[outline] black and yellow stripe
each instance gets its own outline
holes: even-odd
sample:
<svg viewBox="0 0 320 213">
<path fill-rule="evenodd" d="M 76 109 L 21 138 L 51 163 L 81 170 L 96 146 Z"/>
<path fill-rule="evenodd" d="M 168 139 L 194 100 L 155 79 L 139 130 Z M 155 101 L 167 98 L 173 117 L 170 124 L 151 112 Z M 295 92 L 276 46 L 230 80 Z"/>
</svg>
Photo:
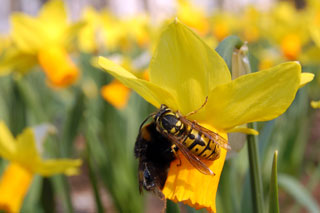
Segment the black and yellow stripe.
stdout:
<svg viewBox="0 0 320 213">
<path fill-rule="evenodd" d="M 213 160 L 219 158 L 220 152 L 220 147 L 209 138 L 208 138 L 201 132 L 194 129 L 192 125 L 187 125 L 182 122 L 179 117 L 179 114 L 174 112 L 167 107 L 163 105 L 158 112 L 154 117 L 155 122 L 159 128 L 159 131 L 164 134 L 173 136 L 180 142 L 185 146 L 195 155 L 202 159 Z"/>
</svg>

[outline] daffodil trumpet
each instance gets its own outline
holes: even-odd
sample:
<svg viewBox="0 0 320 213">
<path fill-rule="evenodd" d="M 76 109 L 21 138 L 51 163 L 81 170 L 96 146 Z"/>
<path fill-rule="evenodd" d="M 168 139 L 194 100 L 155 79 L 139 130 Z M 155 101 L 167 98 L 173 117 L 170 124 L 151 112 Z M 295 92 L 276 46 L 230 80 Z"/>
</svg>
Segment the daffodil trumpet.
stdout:
<svg viewBox="0 0 320 213">
<path fill-rule="evenodd" d="M 174 111 L 180 111 L 183 116 L 197 109 L 202 105 L 204 100 L 208 97 L 207 104 L 198 112 L 190 116 L 189 120 L 195 120 L 202 126 L 228 140 L 227 133 L 238 131 L 248 132 L 248 128 L 236 128 L 240 125 L 256 121 L 264 121 L 273 119 L 285 112 L 294 99 L 304 77 L 299 63 L 293 62 L 284 63 L 265 70 L 241 76 L 233 80 L 226 64 L 223 59 L 190 29 L 176 19 L 163 31 L 150 63 L 150 81 L 139 79 L 124 68 L 101 56 L 98 63 L 105 70 L 126 86 L 134 90 L 147 101 L 159 109 L 163 103 Z M 181 166 L 176 166 L 180 163 L 176 160 L 171 162 L 166 181 L 162 192 L 166 198 L 178 202 L 182 202 L 198 209 L 205 208 L 211 212 L 216 212 L 216 194 L 221 173 L 227 152 L 225 149 L 221 149 L 220 157 L 216 161 L 205 162 L 209 169 L 217 175 L 203 175 L 187 161 L 180 152 Z"/>
</svg>

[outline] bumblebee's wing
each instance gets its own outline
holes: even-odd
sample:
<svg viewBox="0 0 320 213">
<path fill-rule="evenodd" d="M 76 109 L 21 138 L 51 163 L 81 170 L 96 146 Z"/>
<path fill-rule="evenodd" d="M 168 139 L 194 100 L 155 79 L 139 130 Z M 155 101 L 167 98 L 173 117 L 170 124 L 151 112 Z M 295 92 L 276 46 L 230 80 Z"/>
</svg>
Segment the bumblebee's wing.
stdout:
<svg viewBox="0 0 320 213">
<path fill-rule="evenodd" d="M 192 128 L 198 131 L 203 133 L 206 137 L 212 140 L 212 141 L 220 146 L 225 149 L 230 150 L 231 150 L 231 148 L 225 139 L 218 134 L 214 132 L 213 132 L 208 129 L 204 127 L 203 127 L 196 122 L 195 121 L 191 121 L 184 117 L 185 116 L 180 115 L 180 119 L 182 122 L 183 123 L 187 125 L 192 126 Z"/>
<path fill-rule="evenodd" d="M 215 175 L 206 165 L 185 146 L 179 141 L 174 137 L 170 135 L 167 135 L 169 140 L 173 142 L 179 149 L 186 158 L 192 165 L 194 167 L 197 169 L 202 173 L 206 175 Z"/>
</svg>

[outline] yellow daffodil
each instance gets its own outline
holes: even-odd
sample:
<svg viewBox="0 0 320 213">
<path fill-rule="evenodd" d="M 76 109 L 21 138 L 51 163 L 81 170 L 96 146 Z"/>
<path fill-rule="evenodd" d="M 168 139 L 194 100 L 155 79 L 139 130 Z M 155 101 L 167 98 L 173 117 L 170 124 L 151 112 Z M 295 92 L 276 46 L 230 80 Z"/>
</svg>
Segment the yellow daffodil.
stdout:
<svg viewBox="0 0 320 213">
<path fill-rule="evenodd" d="M 308 0 L 307 4 L 308 6 L 307 11 L 306 9 L 306 14 L 309 18 L 308 23 L 310 23 L 309 29 L 311 34 L 311 36 L 319 48 L 320 46 L 320 5 L 319 1 L 315 0 Z"/>
<path fill-rule="evenodd" d="M 71 160 L 65 159 L 55 160 L 51 159 L 45 160 L 41 158 L 37 149 L 38 141 L 34 130 L 30 128 L 25 129 L 21 134 L 14 138 L 9 130 L 3 122 L 0 122 L 0 157 L 10 161 L 0 180 L 0 211 L 3 210 L 6 212 L 19 212 L 22 202 L 31 184 L 34 175 L 37 174 L 44 176 L 50 176 L 61 173 L 72 175 L 76 174 L 81 163 L 81 160 Z"/>
<path fill-rule="evenodd" d="M 289 60 L 298 60 L 300 57 L 301 51 L 303 47 L 309 40 L 308 28 L 308 26 L 304 23 L 307 23 L 306 17 L 303 13 L 296 10 L 293 4 L 286 2 L 282 2 L 275 5 L 275 6 L 268 15 L 264 17 L 264 22 L 268 22 L 263 26 L 264 30 L 263 33 L 268 40 L 280 47 L 280 49 L 284 57 Z"/>
<path fill-rule="evenodd" d="M 260 35 L 260 27 L 261 23 L 260 12 L 255 8 L 251 6 L 249 7 L 247 7 L 241 19 L 240 18 L 240 23 L 241 27 L 239 27 L 240 33 L 242 36 L 243 40 L 250 42 L 248 43 L 255 42 L 259 39 Z"/>
<path fill-rule="evenodd" d="M 197 122 L 227 139 L 227 132 L 247 132 L 248 128 L 236 128 L 241 125 L 249 122 L 270 120 L 285 112 L 293 100 L 300 85 L 301 79 L 305 77 L 301 72 L 300 64 L 295 62 L 285 63 L 272 68 L 239 77 L 233 80 L 223 59 L 191 30 L 177 20 L 166 28 L 161 37 L 150 64 L 150 81 L 139 79 L 125 69 L 106 58 L 100 57 L 99 62 L 100 66 L 125 85 L 134 90 L 146 100 L 158 108 L 162 103 L 174 110 L 178 110 L 184 115 L 197 109 L 202 105 L 208 96 L 208 102 L 200 111 L 188 118 Z M 204 161 L 216 176 L 202 174 L 196 169 L 181 155 L 182 165 L 177 167 L 178 161 L 172 161 L 163 191 L 166 198 L 178 202 L 182 202 L 197 208 L 205 208 L 210 211 L 216 212 L 215 198 L 219 180 L 227 152 L 222 148 L 220 158 L 214 161 Z"/>
<path fill-rule="evenodd" d="M 92 53 L 97 51 L 99 48 L 99 42 L 102 38 L 101 31 L 101 20 L 99 15 L 95 9 L 90 7 L 88 7 L 84 9 L 82 18 L 85 23 L 85 25 L 79 30 L 78 37 L 78 44 L 81 51 L 88 52 Z"/>
<path fill-rule="evenodd" d="M 79 45 L 81 50 L 87 52 L 95 52 L 99 50 L 103 50 L 114 51 L 120 50 L 124 52 L 131 50 L 134 45 L 138 45 L 140 48 L 144 48 L 148 47 L 149 42 L 150 38 L 149 33 L 149 18 L 147 15 L 143 14 L 124 19 L 120 19 L 111 14 L 109 11 L 105 10 L 98 12 L 92 8 L 86 8 L 83 15 L 83 21 L 87 24 L 79 31 Z"/>
<path fill-rule="evenodd" d="M 177 2 L 178 6 L 177 11 L 177 15 L 178 17 L 181 21 L 194 29 L 202 35 L 206 35 L 208 33 L 209 29 L 209 23 L 207 18 L 205 15 L 205 11 L 195 5 L 193 5 L 187 0 L 178 0 Z"/>
<path fill-rule="evenodd" d="M 320 108 L 320 101 L 311 101 L 311 107 L 316 109 L 319 108 Z"/>
<path fill-rule="evenodd" d="M 106 85 L 101 88 L 101 94 L 103 98 L 111 104 L 118 109 L 123 109 L 127 104 L 129 99 L 130 93 L 131 92 L 129 88 L 125 87 L 124 85 L 117 81 L 112 81 L 110 84 Z"/>
<path fill-rule="evenodd" d="M 212 32 L 214 36 L 218 41 L 222 41 L 225 38 L 230 35 L 235 31 L 237 30 L 237 24 L 236 20 L 230 13 L 224 12 L 216 12 L 211 19 L 211 24 Z"/>
<path fill-rule="evenodd" d="M 122 26 L 117 18 L 112 15 L 109 11 L 104 10 L 100 12 L 97 11 L 93 8 L 89 7 L 84 9 L 83 16 L 83 21 L 86 23 L 85 26 L 80 29 L 78 39 L 80 50 L 87 52 L 96 52 L 102 49 L 103 50 L 113 51 L 120 47 L 120 41 L 124 41 L 125 37 L 125 31 L 122 31 Z M 126 46 L 128 42 L 124 42 L 123 46 Z"/>
<path fill-rule="evenodd" d="M 68 86 L 78 78 L 79 71 L 72 61 L 67 51 L 71 48 L 72 41 L 78 28 L 82 25 L 79 24 L 71 25 L 67 22 L 67 15 L 65 10 L 63 1 L 57 0 L 52 0 L 45 4 L 39 13 L 38 17 L 33 17 L 20 13 L 16 13 L 11 16 L 12 30 L 11 34 L 14 52 L 8 50 L 8 54 L 4 56 L 4 62 L 8 65 L 12 62 L 11 71 L 18 66 L 14 65 L 28 59 L 28 64 L 40 64 L 48 78 L 50 83 L 58 87 Z M 15 70 L 14 71 L 22 72 L 25 70 Z M 17 63 L 14 59 L 18 59 Z"/>
</svg>

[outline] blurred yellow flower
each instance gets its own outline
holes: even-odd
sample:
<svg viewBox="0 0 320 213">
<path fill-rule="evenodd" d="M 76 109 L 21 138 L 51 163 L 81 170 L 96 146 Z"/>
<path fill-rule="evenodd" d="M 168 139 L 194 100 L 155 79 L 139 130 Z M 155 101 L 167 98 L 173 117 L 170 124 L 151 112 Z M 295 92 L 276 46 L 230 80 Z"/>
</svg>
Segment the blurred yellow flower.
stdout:
<svg viewBox="0 0 320 213">
<path fill-rule="evenodd" d="M 320 108 L 320 101 L 311 101 L 311 107 L 317 109 L 315 108 Z"/>
<path fill-rule="evenodd" d="M 263 33 L 266 39 L 268 39 L 274 45 L 279 46 L 280 49 L 284 57 L 289 60 L 298 60 L 302 52 L 301 50 L 305 44 L 307 44 L 310 39 L 310 35 L 305 32 L 308 32 L 308 25 L 305 24 L 308 23 L 307 17 L 304 14 L 304 13 L 295 9 L 293 4 L 286 2 L 282 2 L 275 5 L 273 9 L 269 13 L 264 16 L 263 23 Z"/>
<path fill-rule="evenodd" d="M 68 175 L 73 175 L 78 173 L 78 168 L 81 164 L 81 160 L 71 160 L 67 159 L 53 160 L 54 159 L 46 160 L 42 159 L 36 147 L 37 145 L 35 131 L 30 128 L 25 129 L 21 134 L 14 138 L 9 130 L 3 122 L 0 122 L 0 156 L 10 162 L 2 176 L 0 183 L 0 210 L 4 210 L 8 212 L 19 212 L 21 205 L 33 179 L 34 174 L 38 174 L 44 176 L 50 176 L 61 173 Z"/>
<path fill-rule="evenodd" d="M 93 53 L 99 50 L 99 42 L 102 38 L 101 31 L 101 20 L 99 15 L 95 10 L 95 9 L 90 7 L 86 7 L 83 11 L 83 13 L 82 18 L 85 23 L 85 25 L 79 30 L 78 37 L 78 45 L 80 50 L 86 52 Z"/>
<path fill-rule="evenodd" d="M 216 12 L 211 19 L 211 22 L 212 32 L 214 36 L 218 41 L 222 41 L 225 38 L 230 35 L 235 31 L 237 30 L 237 23 L 236 19 L 232 16 L 232 14 L 225 12 Z"/>
<path fill-rule="evenodd" d="M 252 6 L 250 6 L 246 8 L 243 15 L 240 20 L 240 23 L 238 24 L 242 25 L 239 27 L 240 33 L 242 36 L 243 40 L 250 42 L 248 43 L 255 42 L 260 38 L 260 29 L 261 21 L 262 21 L 260 17 L 261 15 L 259 11 L 255 8 Z"/>
<path fill-rule="evenodd" d="M 53 84 L 54 86 L 61 87 L 67 86 L 73 83 L 77 77 L 79 73 L 78 69 L 68 56 L 68 55 L 65 49 L 57 46 L 51 46 L 39 52 L 38 57 L 38 62 L 44 70 L 49 80 L 49 82 Z"/>
<path fill-rule="evenodd" d="M 92 8 L 89 7 L 84 10 L 83 21 L 87 24 L 79 31 L 79 46 L 82 51 L 89 52 L 96 52 L 102 50 L 115 51 L 120 50 L 124 52 L 131 50 L 134 45 L 138 45 L 141 48 L 145 48 L 148 46 L 150 38 L 149 31 L 149 17 L 143 14 L 124 19 L 120 19 L 116 17 L 106 10 L 103 10 L 99 12 Z"/>
<path fill-rule="evenodd" d="M 3 55 L 3 62 L 0 63 L 1 70 L 8 69 L 12 71 L 25 72 L 25 70 L 13 70 L 16 68 L 24 68 L 28 69 L 32 66 L 21 67 L 16 65 L 27 59 L 28 65 L 32 65 L 39 64 L 44 70 L 51 84 L 58 87 L 67 86 L 74 82 L 78 77 L 79 73 L 78 69 L 74 64 L 68 55 L 67 51 L 71 49 L 72 41 L 75 37 L 77 31 L 81 26 L 80 22 L 71 26 L 67 21 L 67 15 L 65 10 L 63 1 L 57 0 L 52 0 L 45 4 L 39 13 L 39 17 L 33 17 L 20 13 L 16 13 L 11 16 L 12 28 L 11 36 L 12 36 L 12 50 L 8 50 L 8 54 Z"/>
<path fill-rule="evenodd" d="M 249 128 L 237 128 L 242 124 L 250 122 L 270 120 L 285 112 L 292 102 L 299 87 L 302 77 L 300 64 L 294 62 L 282 64 L 269 69 L 242 76 L 232 81 L 230 73 L 223 59 L 213 50 L 209 47 L 192 31 L 176 20 L 166 28 L 162 35 L 152 58 L 150 68 L 150 81 L 139 79 L 122 67 L 103 57 L 98 58 L 100 66 L 128 87 L 133 89 L 146 100 L 158 108 L 161 104 L 165 104 L 174 110 L 179 110 L 182 114 L 186 114 L 200 107 L 208 96 L 208 101 L 202 110 L 190 117 L 192 120 L 196 120 L 202 125 L 218 133 L 223 137 L 227 138 L 227 132 L 250 132 Z M 210 211 L 216 212 L 215 198 L 219 180 L 227 152 L 222 148 L 220 158 L 214 161 L 205 162 L 216 175 L 212 176 L 203 174 L 193 167 L 181 155 L 182 165 L 177 167 L 177 160 L 171 163 L 167 180 L 163 190 L 165 197 L 176 202 L 183 202 L 196 208 L 206 208 Z"/>
<path fill-rule="evenodd" d="M 127 105 L 130 95 L 131 90 L 119 82 L 117 81 L 112 81 L 110 84 L 106 85 L 101 88 L 101 94 L 103 98 L 111 104 L 118 109 L 123 109 Z"/>
<path fill-rule="evenodd" d="M 208 19 L 205 14 L 205 11 L 195 5 L 193 5 L 187 0 L 177 0 L 178 7 L 177 10 L 177 15 L 179 19 L 180 20 L 184 23 L 190 27 L 194 29 L 202 35 L 206 35 L 208 33 L 209 29 L 209 24 Z"/>
<path fill-rule="evenodd" d="M 281 42 L 280 46 L 284 56 L 288 59 L 291 60 L 297 60 L 299 55 L 301 51 L 302 46 L 301 41 L 298 35 L 296 34 L 288 34 L 284 36 Z"/>
</svg>

